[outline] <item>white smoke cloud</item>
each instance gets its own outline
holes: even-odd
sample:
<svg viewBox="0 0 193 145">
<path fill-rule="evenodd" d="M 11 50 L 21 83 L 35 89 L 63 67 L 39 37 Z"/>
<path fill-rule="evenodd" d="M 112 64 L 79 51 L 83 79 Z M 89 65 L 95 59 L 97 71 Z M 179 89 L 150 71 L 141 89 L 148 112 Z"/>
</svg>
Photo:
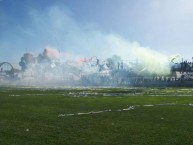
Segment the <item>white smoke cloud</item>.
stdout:
<svg viewBox="0 0 193 145">
<path fill-rule="evenodd" d="M 77 21 L 75 19 L 72 13 L 62 6 L 53 6 L 43 11 L 33 10 L 29 11 L 29 23 L 24 26 L 26 27 L 20 27 L 21 32 L 18 36 L 17 40 L 23 40 L 14 45 L 15 49 L 20 49 L 16 46 L 23 47 L 23 50 L 28 51 L 36 55 L 40 54 L 44 48 L 48 46 L 55 48 L 59 51 L 61 60 L 82 58 L 86 57 L 97 56 L 98 58 L 105 59 L 115 54 L 121 56 L 122 59 L 134 60 L 136 59 L 142 63 L 146 69 L 151 72 L 160 73 L 169 73 L 169 64 L 168 57 L 158 52 L 153 51 L 147 47 L 143 47 L 137 42 L 131 42 L 119 35 L 115 34 L 110 34 L 104 33 L 97 29 L 97 27 L 93 24 Z M 10 42 L 10 47 L 14 46 Z M 23 51 L 22 53 L 19 57 L 23 56 Z"/>
<path fill-rule="evenodd" d="M 29 29 L 23 29 L 31 38 L 36 37 L 31 41 L 41 44 L 38 48 L 45 47 L 42 45 L 47 45 L 52 46 L 58 49 L 62 53 L 66 53 L 71 54 L 74 56 L 88 57 L 92 56 L 96 56 L 104 59 L 110 57 L 115 54 L 120 56 L 124 59 L 132 60 L 136 59 L 142 63 L 149 71 L 157 73 L 169 73 L 169 64 L 168 57 L 158 52 L 154 51 L 147 47 L 143 47 L 137 42 L 131 42 L 120 36 L 115 34 L 107 34 L 100 32 L 97 28 L 92 25 L 86 24 L 82 22 L 78 22 L 74 19 L 72 14 L 67 10 L 57 6 L 53 6 L 44 12 L 35 11 L 31 11 L 30 15 L 31 19 L 31 24 Z"/>
</svg>

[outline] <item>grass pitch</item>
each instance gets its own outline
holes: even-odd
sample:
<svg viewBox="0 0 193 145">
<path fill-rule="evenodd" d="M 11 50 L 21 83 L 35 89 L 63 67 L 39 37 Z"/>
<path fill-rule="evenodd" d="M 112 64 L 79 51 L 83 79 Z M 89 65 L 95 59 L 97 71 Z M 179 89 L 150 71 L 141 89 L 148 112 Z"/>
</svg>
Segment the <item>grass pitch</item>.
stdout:
<svg viewBox="0 0 193 145">
<path fill-rule="evenodd" d="M 65 89 L 31 88 L 16 88 L 0 87 L 0 144 L 3 145 L 178 145 L 193 144 L 193 89 L 189 88 L 87 88 Z"/>
</svg>

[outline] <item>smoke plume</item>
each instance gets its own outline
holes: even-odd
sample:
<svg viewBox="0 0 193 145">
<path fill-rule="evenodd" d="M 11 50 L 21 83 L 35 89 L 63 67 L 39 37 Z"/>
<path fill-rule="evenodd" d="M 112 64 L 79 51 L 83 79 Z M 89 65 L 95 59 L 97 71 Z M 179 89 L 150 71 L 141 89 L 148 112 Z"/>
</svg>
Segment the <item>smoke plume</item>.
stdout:
<svg viewBox="0 0 193 145">
<path fill-rule="evenodd" d="M 136 71 L 146 70 L 151 73 L 164 74 L 170 74 L 170 64 L 169 57 L 162 54 L 158 52 L 154 51 L 147 47 L 143 47 L 137 42 L 131 42 L 128 40 L 117 34 L 101 32 L 96 26 L 87 22 L 80 21 L 76 21 L 72 14 L 61 6 L 52 6 L 45 11 L 31 10 L 29 13 L 30 23 L 24 27 L 20 28 L 19 31 L 21 31 L 19 37 L 21 40 L 25 40 L 18 47 L 28 48 L 31 54 L 27 53 L 21 58 L 20 65 L 22 68 L 22 70 L 27 70 L 31 72 L 31 76 L 40 74 L 43 72 L 47 74 L 43 76 L 53 77 L 55 73 L 56 74 L 68 73 L 68 76 L 71 72 L 75 72 L 77 77 L 83 73 L 93 73 L 102 71 L 105 71 L 111 67 L 118 68 L 122 65 L 129 67 L 129 61 L 137 60 L 142 66 L 141 69 Z M 84 63 L 88 59 L 93 56 L 97 56 L 93 58 L 93 62 L 89 60 L 89 67 L 88 63 Z M 42 48 L 45 48 L 42 54 Z M 118 57 L 111 57 L 115 55 Z M 52 46 L 50 47 L 45 47 L 46 46 Z M 112 64 L 111 66 L 108 64 Z"/>
<path fill-rule="evenodd" d="M 44 56 L 48 58 L 53 59 L 57 58 L 59 56 L 59 52 L 55 49 L 51 48 L 45 48 L 43 54 Z"/>
<path fill-rule="evenodd" d="M 116 34 L 110 34 L 104 33 L 97 29 L 94 25 L 90 25 L 84 22 L 77 22 L 65 8 L 65 10 L 58 6 L 53 6 L 43 13 L 36 10 L 31 11 L 30 14 L 31 20 L 32 22 L 29 28 L 24 28 L 23 32 L 29 37 L 33 40 L 33 44 L 37 44 L 35 45 L 28 46 L 35 49 L 36 52 L 48 45 L 56 48 L 60 51 L 62 55 L 69 54 L 75 57 L 86 57 L 97 56 L 98 58 L 105 59 L 114 55 L 118 55 L 124 60 L 132 61 L 137 60 L 144 65 L 147 70 L 151 72 L 165 74 L 169 73 L 169 63 L 168 56 L 163 55 L 158 52 L 154 51 L 147 47 L 143 47 L 137 42 L 131 42 L 120 36 Z M 47 48 L 44 55 L 54 58 L 58 56 L 58 52 L 55 52 L 51 49 Z M 40 48 L 36 50 L 35 48 Z"/>
</svg>

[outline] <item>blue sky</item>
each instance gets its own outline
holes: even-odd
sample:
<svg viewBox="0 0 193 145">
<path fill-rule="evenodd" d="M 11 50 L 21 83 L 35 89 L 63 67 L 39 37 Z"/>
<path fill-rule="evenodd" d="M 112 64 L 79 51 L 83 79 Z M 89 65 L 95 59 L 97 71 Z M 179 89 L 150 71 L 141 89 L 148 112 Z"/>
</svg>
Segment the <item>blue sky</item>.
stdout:
<svg viewBox="0 0 193 145">
<path fill-rule="evenodd" d="M 124 49 L 120 49 L 122 51 L 129 49 L 130 44 L 137 42 L 139 46 L 147 48 L 165 55 L 181 54 L 184 58 L 191 58 L 193 55 L 193 6 L 193 0 L 0 0 L 0 61 L 19 61 L 19 58 L 26 52 L 30 52 L 35 55 L 42 52 L 45 47 L 48 46 L 53 47 L 63 52 L 67 52 L 83 56 L 102 55 L 112 52 L 112 53 L 118 53 L 119 48 L 124 47 Z M 129 45 L 125 44 L 128 40 Z"/>
</svg>

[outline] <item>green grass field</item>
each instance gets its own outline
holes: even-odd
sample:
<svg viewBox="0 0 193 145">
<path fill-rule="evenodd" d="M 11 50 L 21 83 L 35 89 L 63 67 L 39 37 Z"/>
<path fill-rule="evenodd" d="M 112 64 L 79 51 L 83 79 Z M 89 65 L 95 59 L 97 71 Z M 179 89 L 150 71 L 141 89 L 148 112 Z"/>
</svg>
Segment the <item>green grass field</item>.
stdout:
<svg viewBox="0 0 193 145">
<path fill-rule="evenodd" d="M 16 88 L 0 87 L 0 145 L 189 145 L 193 144 L 193 89 L 189 88 L 77 88 L 73 89 L 23 88 Z"/>
</svg>

